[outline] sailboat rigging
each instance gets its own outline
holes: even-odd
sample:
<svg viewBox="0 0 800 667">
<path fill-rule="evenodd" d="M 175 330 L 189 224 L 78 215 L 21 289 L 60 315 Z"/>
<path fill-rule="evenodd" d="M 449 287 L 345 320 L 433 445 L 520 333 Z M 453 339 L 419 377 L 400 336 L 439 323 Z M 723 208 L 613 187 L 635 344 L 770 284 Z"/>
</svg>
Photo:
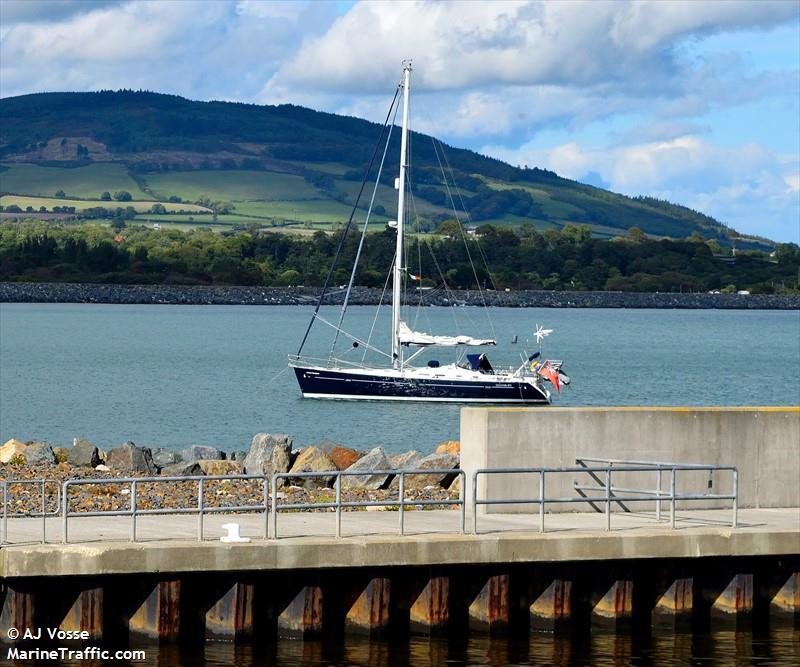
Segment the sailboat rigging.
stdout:
<svg viewBox="0 0 800 667">
<path fill-rule="evenodd" d="M 329 321 L 320 314 L 320 307 L 331 280 L 333 265 L 327 276 L 321 295 L 297 353 L 289 357 L 289 365 L 294 371 L 303 396 L 308 398 L 498 403 L 548 404 L 552 395 L 545 385 L 548 381 L 558 389 L 570 381 L 561 371 L 561 361 L 539 361 L 542 334 L 541 327 L 535 334 L 540 345 L 540 351 L 524 359 L 518 369 L 495 370 L 484 353 L 467 354 L 464 361 L 444 365 L 432 360 L 425 366 L 415 366 L 411 363 L 421 352 L 430 347 L 479 347 L 496 345 L 496 340 L 463 335 L 434 335 L 414 330 L 401 318 L 403 279 L 418 280 L 405 266 L 404 229 L 407 204 L 406 195 L 409 143 L 409 109 L 411 62 L 404 61 L 402 77 L 381 133 L 381 139 L 388 126 L 389 134 L 380 162 L 377 179 L 356 255 L 356 265 L 363 245 L 393 126 L 392 110 L 396 118 L 398 93 L 402 92 L 402 131 L 400 141 L 399 177 L 394 181 L 397 193 L 397 220 L 388 223 L 396 232 L 396 243 L 391 272 L 391 351 L 387 353 L 371 344 L 371 335 L 365 340 L 342 330 L 342 323 L 355 276 L 355 265 L 351 275 L 338 324 Z M 327 325 L 337 331 L 328 361 L 311 359 L 301 354 L 315 320 Z M 340 333 L 351 339 L 353 348 L 363 347 L 365 360 L 367 350 L 387 358 L 386 365 L 353 364 L 334 357 L 334 349 Z M 353 220 L 352 213 L 336 250 L 334 266 L 342 250 L 344 238 Z M 359 199 L 378 153 L 377 144 L 359 192 Z M 419 349 L 408 354 L 411 348 Z"/>
</svg>

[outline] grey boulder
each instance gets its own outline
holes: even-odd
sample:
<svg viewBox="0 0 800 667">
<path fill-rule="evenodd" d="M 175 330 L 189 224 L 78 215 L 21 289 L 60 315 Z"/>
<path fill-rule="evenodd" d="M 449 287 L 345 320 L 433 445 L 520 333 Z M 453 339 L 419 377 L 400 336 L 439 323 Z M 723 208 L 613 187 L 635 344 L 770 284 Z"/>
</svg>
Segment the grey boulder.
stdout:
<svg viewBox="0 0 800 667">
<path fill-rule="evenodd" d="M 106 465 L 110 468 L 122 471 L 146 473 L 151 475 L 156 474 L 157 468 L 153 460 L 151 450 L 145 447 L 140 447 L 131 441 L 127 441 L 121 445 L 109 451 L 107 455 Z"/>
<path fill-rule="evenodd" d="M 81 467 L 89 467 L 93 468 L 101 463 L 98 449 L 94 444 L 83 438 L 74 438 L 72 448 L 68 450 L 67 460 L 70 465 Z"/>
<path fill-rule="evenodd" d="M 57 461 L 51 444 L 44 442 L 33 442 L 27 446 L 24 455 L 28 465 L 53 464 Z"/>
<path fill-rule="evenodd" d="M 277 435 L 259 433 L 254 436 L 248 453 L 244 459 L 244 466 L 247 474 L 264 474 L 270 476 L 276 473 L 284 473 L 288 471 L 291 465 L 293 440 L 290 436 L 281 434 Z"/>
<path fill-rule="evenodd" d="M 412 450 L 389 458 L 393 468 L 400 470 L 401 469 L 406 470 L 415 469 L 419 462 L 425 457 L 416 450 Z"/>
<path fill-rule="evenodd" d="M 180 462 L 163 467 L 160 472 L 161 476 L 172 477 L 203 476 L 204 473 L 200 465 L 197 461 L 191 461 L 187 462 Z"/>
<path fill-rule="evenodd" d="M 200 445 L 193 445 L 180 451 L 180 460 L 186 461 L 207 460 L 225 460 L 226 456 L 225 452 L 215 447 Z"/>
<path fill-rule="evenodd" d="M 346 473 L 361 472 L 365 474 L 355 475 L 343 475 L 341 481 L 342 489 L 355 488 L 365 488 L 374 490 L 387 488 L 394 474 L 378 473 L 374 471 L 385 471 L 393 469 L 391 463 L 382 448 L 376 447 L 346 469 Z"/>
<path fill-rule="evenodd" d="M 180 454 L 163 448 L 156 448 L 151 450 L 152 459 L 155 465 L 160 468 L 178 463 L 182 461 Z"/>
<path fill-rule="evenodd" d="M 445 489 L 449 488 L 453 481 L 457 476 L 456 472 L 447 472 L 459 467 L 459 456 L 452 454 L 433 454 L 425 457 L 415 464 L 415 468 L 421 470 L 441 470 L 445 472 L 432 472 L 428 474 L 416 474 L 404 476 L 404 489 L 420 490 L 430 486 L 439 486 Z"/>
</svg>

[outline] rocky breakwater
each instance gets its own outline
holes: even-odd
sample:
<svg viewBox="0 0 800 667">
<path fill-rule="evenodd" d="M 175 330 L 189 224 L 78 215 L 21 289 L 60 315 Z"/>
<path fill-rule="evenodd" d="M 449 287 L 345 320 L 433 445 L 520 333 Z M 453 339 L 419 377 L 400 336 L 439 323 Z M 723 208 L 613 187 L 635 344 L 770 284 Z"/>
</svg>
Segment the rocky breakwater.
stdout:
<svg viewBox="0 0 800 667">
<path fill-rule="evenodd" d="M 459 499 L 461 484 L 455 471 L 459 464 L 459 444 L 456 440 L 443 443 L 428 455 L 413 450 L 390 458 L 380 446 L 365 453 L 328 440 L 295 451 L 291 436 L 260 433 L 254 436 L 248 449 L 229 452 L 210 446 L 194 445 L 177 452 L 156 448 L 141 447 L 130 441 L 105 451 L 83 438 L 75 438 L 71 447 L 60 447 L 44 442 L 9 440 L 0 449 L 0 480 L 7 482 L 8 515 L 40 512 L 43 503 L 41 484 L 17 483 L 26 480 L 46 480 L 44 501 L 47 512 L 57 512 L 62 482 L 66 480 L 86 480 L 91 483 L 70 484 L 68 498 L 70 512 L 130 510 L 132 485 L 127 479 L 136 478 L 136 504 L 139 509 L 176 509 L 198 506 L 199 478 L 205 477 L 203 484 L 203 502 L 206 507 L 228 508 L 264 506 L 264 485 L 262 479 L 236 478 L 241 475 L 282 475 L 277 492 L 278 504 L 334 502 L 336 471 L 342 471 L 341 494 L 343 502 L 398 500 L 400 471 L 420 470 L 425 472 L 404 474 L 404 498 L 410 502 L 431 500 L 444 501 Z M 351 512 L 366 508 L 346 508 Z"/>
<path fill-rule="evenodd" d="M 406 302 L 415 306 L 420 300 L 424 305 L 443 306 L 453 305 L 511 307 L 531 307 L 671 309 L 745 309 L 800 310 L 800 296 L 740 294 L 683 293 L 578 292 L 531 290 L 499 291 L 483 291 L 456 290 L 451 292 L 409 293 Z M 0 283 L 0 302 L 143 304 L 245 305 L 306 305 L 316 303 L 320 289 L 303 287 L 281 288 L 227 286 L 133 285 L 58 283 L 6 283 Z M 381 302 L 382 290 L 356 286 L 349 297 L 352 305 L 375 305 Z M 324 303 L 340 305 L 344 297 L 344 290 L 334 290 L 326 295 Z"/>
</svg>

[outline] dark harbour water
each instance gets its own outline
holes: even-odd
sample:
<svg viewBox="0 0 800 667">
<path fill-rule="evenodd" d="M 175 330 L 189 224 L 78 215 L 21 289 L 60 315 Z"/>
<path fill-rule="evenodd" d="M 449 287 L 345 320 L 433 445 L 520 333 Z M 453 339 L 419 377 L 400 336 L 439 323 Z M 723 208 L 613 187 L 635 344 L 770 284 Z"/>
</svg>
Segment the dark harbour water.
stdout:
<svg viewBox="0 0 800 667">
<path fill-rule="evenodd" d="M 0 438 L 41 439 L 65 446 L 76 436 L 84 436 L 106 449 L 129 439 L 142 445 L 181 448 L 190 444 L 211 444 L 227 450 L 246 449 L 255 432 L 290 433 L 299 447 L 327 438 L 363 449 L 382 445 L 390 454 L 411 449 L 429 450 L 439 441 L 458 437 L 459 409 L 457 405 L 376 402 L 362 403 L 302 400 L 292 373 L 286 371 L 286 354 L 295 352 L 312 311 L 307 307 L 185 306 L 57 304 L 0 304 Z M 545 342 L 545 356 L 562 359 L 574 383 L 553 400 L 555 405 L 800 405 L 800 311 L 638 310 L 612 309 L 493 309 L 488 309 L 499 345 L 488 352 L 495 366 L 518 364 L 522 350 L 534 351 L 530 334 L 537 323 L 556 330 Z M 493 336 L 483 308 L 426 308 L 408 315 L 421 331 Z M 353 334 L 367 337 L 375 315 L 375 307 L 351 307 L 347 321 Z M 332 330 L 318 323 L 306 351 L 327 357 Z M 389 312 L 383 307 L 376 324 L 374 342 L 386 348 Z M 424 359 L 453 360 L 453 350 L 426 351 Z M 322 311 L 329 321 L 338 315 L 332 306 Z M 350 348 L 344 358 L 362 354 Z M 511 345 L 511 335 L 518 335 L 519 344 Z"/>
<path fill-rule="evenodd" d="M 184 665 L 190 667 L 311 666 L 418 667 L 438 666 L 457 667 L 479 665 L 498 667 L 514 666 L 559 667 L 622 667 L 629 666 L 676 667 L 680 666 L 713 667 L 775 666 L 796 667 L 800 662 L 800 630 L 777 629 L 772 631 L 750 632 L 719 631 L 707 634 L 662 634 L 644 637 L 607 634 L 575 637 L 538 633 L 521 640 L 481 637 L 465 639 L 421 638 L 393 642 L 356 639 L 329 642 L 282 640 L 271 646 L 235 645 L 231 643 L 209 643 L 193 648 L 139 644 L 133 647 L 147 650 L 147 659 L 130 664 L 169 666 Z M 74 661 L 60 664 L 82 664 Z"/>
<path fill-rule="evenodd" d="M 75 435 L 84 435 L 106 449 L 129 438 L 143 445 L 179 448 L 194 443 L 244 450 L 257 431 L 288 432 L 302 445 L 329 438 L 361 448 L 383 445 L 389 452 L 430 448 L 443 439 L 458 437 L 458 405 L 322 402 L 301 399 L 293 376 L 285 372 L 286 354 L 295 351 L 311 310 L 305 307 L 151 306 L 0 304 L 0 441 L 13 437 L 68 444 Z M 497 366 L 515 364 L 535 323 L 556 329 L 546 343 L 545 355 L 563 359 L 574 384 L 555 399 L 555 405 L 800 405 L 800 311 L 491 309 L 492 321 L 500 345 L 489 353 Z M 199 643 L 191 647 L 134 644 L 148 652 L 144 665 L 206 667 L 272 665 L 408 667 L 488 665 L 583 666 L 800 666 L 800 631 L 796 629 L 759 629 L 752 632 L 559 635 L 534 633 L 518 640 L 480 636 L 373 641 L 352 638 L 317 641 L 280 640 L 272 644 Z M 429 308 L 419 314 L 421 330 L 493 335 L 482 310 L 471 308 L 451 309 Z M 368 335 L 375 309 L 352 308 L 353 333 Z M 326 355 L 330 345 L 329 331 L 321 327 L 312 338 L 310 352 Z M 384 344 L 388 313 L 383 311 L 375 328 Z M 443 363 L 452 357 L 438 352 Z M 516 333 L 519 345 L 509 343 Z"/>
</svg>

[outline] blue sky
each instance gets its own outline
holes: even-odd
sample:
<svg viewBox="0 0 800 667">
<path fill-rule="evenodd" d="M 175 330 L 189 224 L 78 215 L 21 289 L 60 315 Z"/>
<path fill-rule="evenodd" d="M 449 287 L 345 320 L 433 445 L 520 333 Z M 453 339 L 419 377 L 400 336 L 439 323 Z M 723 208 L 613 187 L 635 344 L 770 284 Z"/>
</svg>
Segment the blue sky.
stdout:
<svg viewBox="0 0 800 667">
<path fill-rule="evenodd" d="M 646 194 L 681 203 L 712 215 L 741 232 L 800 243 L 800 2 L 789 0 L 750 2 L 724 1 L 504 2 L 269 2 L 265 0 L 213 1 L 4 0 L 0 5 L 0 96 L 42 91 L 141 88 L 198 98 L 267 103 L 291 102 L 323 110 L 379 120 L 384 114 L 405 57 L 414 58 L 412 126 L 448 141 L 517 164 L 550 168 L 563 175 L 631 195 Z"/>
</svg>

